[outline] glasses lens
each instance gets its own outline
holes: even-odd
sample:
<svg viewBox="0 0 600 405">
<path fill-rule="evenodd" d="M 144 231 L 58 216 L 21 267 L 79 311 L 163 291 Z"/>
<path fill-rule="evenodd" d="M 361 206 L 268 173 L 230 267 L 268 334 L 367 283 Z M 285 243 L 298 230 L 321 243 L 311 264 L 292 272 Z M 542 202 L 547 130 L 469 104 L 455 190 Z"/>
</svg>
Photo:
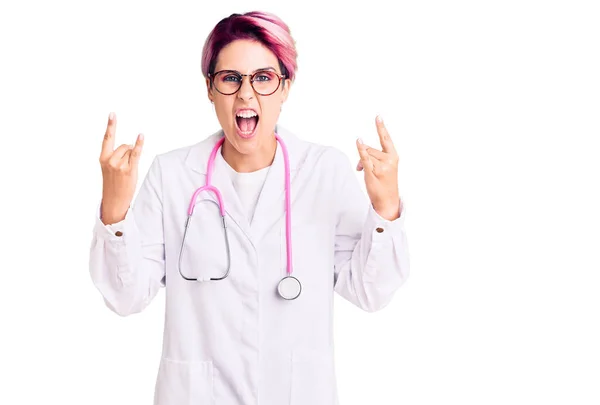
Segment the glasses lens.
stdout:
<svg viewBox="0 0 600 405">
<path fill-rule="evenodd" d="M 226 94 L 232 94 L 236 92 L 240 86 L 242 78 L 234 72 L 230 72 L 224 71 L 219 73 L 215 75 L 214 80 L 214 84 L 219 92 Z"/>
<path fill-rule="evenodd" d="M 252 84 L 255 91 L 260 94 L 264 95 L 268 95 L 274 92 L 278 88 L 279 84 L 279 78 L 274 71 L 259 71 L 252 76 Z"/>
<path fill-rule="evenodd" d="M 275 72 L 271 71 L 258 71 L 252 77 L 252 86 L 257 93 L 263 95 L 269 95 L 276 91 L 279 86 L 279 78 Z M 224 94 L 232 94 L 238 91 L 241 85 L 242 77 L 235 72 L 229 71 L 223 71 L 218 73 L 214 77 L 214 84 L 218 91 Z"/>
</svg>

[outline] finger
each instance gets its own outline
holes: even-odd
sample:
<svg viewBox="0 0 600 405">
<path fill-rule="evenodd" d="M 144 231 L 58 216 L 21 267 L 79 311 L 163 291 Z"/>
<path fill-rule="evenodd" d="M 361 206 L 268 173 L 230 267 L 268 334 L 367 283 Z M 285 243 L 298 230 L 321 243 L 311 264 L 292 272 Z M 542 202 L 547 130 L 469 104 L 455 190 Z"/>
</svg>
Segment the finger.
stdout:
<svg viewBox="0 0 600 405">
<path fill-rule="evenodd" d="M 125 153 L 123 157 L 120 161 L 120 167 L 121 169 L 125 169 L 129 167 L 130 165 L 129 160 L 130 162 L 130 156 L 133 150 L 133 147 L 130 146 L 130 147 Z"/>
<path fill-rule="evenodd" d="M 359 160 L 356 167 L 356 170 L 359 171 L 363 170 L 363 168 L 362 161 Z"/>
<path fill-rule="evenodd" d="M 377 116 L 376 121 L 377 130 L 380 140 L 381 145 L 384 152 L 391 153 L 395 154 L 396 152 L 395 147 L 383 122 L 382 116 Z"/>
<path fill-rule="evenodd" d="M 386 153 L 374 148 L 365 145 L 366 147 L 367 153 L 372 157 L 377 159 L 378 160 L 384 161 L 388 159 L 389 155 Z"/>
<path fill-rule="evenodd" d="M 356 143 L 358 151 L 361 161 L 363 167 L 367 173 L 372 173 L 373 164 L 371 160 L 370 156 L 367 152 L 364 144 L 360 138 L 356 140 Z"/>
<path fill-rule="evenodd" d="M 137 167 L 141 154 L 143 146 L 144 139 L 144 135 L 143 134 L 139 134 L 136 140 L 135 146 L 134 146 L 132 150 L 129 158 L 129 162 L 133 167 Z"/>
<path fill-rule="evenodd" d="M 116 167 L 120 166 L 120 161 L 121 161 L 128 150 L 131 149 L 131 145 L 123 144 L 118 147 L 113 153 L 109 159 L 109 164 Z"/>
<path fill-rule="evenodd" d="M 102 145 L 101 155 L 101 159 L 109 159 L 114 149 L 114 141 L 116 129 L 116 115 L 112 111 L 109 115 L 109 117 Z"/>
</svg>

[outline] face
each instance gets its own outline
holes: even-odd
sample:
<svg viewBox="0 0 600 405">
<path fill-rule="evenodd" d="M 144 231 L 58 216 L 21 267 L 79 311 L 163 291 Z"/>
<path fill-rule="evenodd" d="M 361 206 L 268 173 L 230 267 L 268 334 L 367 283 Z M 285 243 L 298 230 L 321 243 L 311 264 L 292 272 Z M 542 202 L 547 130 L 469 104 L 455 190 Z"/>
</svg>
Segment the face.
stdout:
<svg viewBox="0 0 600 405">
<path fill-rule="evenodd" d="M 209 99 L 214 102 L 217 117 L 228 141 L 240 154 L 249 155 L 260 150 L 264 146 L 273 141 L 274 130 L 279 117 L 281 106 L 287 99 L 291 83 L 290 79 L 282 80 L 281 84 L 273 94 L 265 96 L 257 93 L 251 85 L 249 76 L 243 76 L 241 88 L 232 95 L 221 94 L 215 87 L 210 85 L 210 79 L 206 80 Z M 231 43 L 221 50 L 218 56 L 214 72 L 225 70 L 233 70 L 243 74 L 251 74 L 260 69 L 267 68 L 280 75 L 282 74 L 275 54 L 258 42 L 247 40 L 238 40 Z M 239 80 L 233 75 L 215 77 L 215 81 L 222 83 L 220 90 Z M 255 86 L 260 92 L 265 93 L 260 86 L 266 86 L 265 81 L 270 79 L 268 75 L 258 77 Z M 256 113 L 256 118 L 243 118 L 238 115 L 249 117 Z M 271 79 L 278 81 L 278 77 L 272 75 Z"/>
</svg>

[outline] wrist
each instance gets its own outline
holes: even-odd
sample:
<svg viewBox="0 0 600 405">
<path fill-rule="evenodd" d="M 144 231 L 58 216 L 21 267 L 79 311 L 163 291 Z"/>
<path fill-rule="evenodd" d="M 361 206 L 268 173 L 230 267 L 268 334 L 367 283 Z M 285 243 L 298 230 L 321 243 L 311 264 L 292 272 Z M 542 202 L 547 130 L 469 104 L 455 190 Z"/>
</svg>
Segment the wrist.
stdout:
<svg viewBox="0 0 600 405">
<path fill-rule="evenodd" d="M 124 220 L 127 213 L 128 208 L 125 209 L 113 208 L 109 206 L 106 208 L 102 202 L 100 212 L 100 219 L 105 225 L 109 224 L 113 224 Z"/>
<path fill-rule="evenodd" d="M 377 206 L 373 205 L 374 210 L 376 211 L 378 215 L 387 220 L 392 221 L 400 217 L 400 199 L 396 203 L 392 204 L 379 205 Z"/>
</svg>

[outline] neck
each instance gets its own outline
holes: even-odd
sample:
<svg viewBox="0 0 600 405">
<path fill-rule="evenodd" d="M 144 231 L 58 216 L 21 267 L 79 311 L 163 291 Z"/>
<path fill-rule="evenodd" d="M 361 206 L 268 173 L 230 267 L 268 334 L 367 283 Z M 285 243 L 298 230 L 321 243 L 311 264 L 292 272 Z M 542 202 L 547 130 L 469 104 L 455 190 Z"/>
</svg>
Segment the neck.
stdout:
<svg viewBox="0 0 600 405">
<path fill-rule="evenodd" d="M 274 160 L 277 144 L 274 134 L 266 140 L 260 143 L 258 148 L 250 154 L 243 154 L 236 150 L 226 137 L 222 150 L 222 154 L 225 161 L 238 173 L 247 173 L 256 171 L 262 169 L 271 165 Z"/>
</svg>

